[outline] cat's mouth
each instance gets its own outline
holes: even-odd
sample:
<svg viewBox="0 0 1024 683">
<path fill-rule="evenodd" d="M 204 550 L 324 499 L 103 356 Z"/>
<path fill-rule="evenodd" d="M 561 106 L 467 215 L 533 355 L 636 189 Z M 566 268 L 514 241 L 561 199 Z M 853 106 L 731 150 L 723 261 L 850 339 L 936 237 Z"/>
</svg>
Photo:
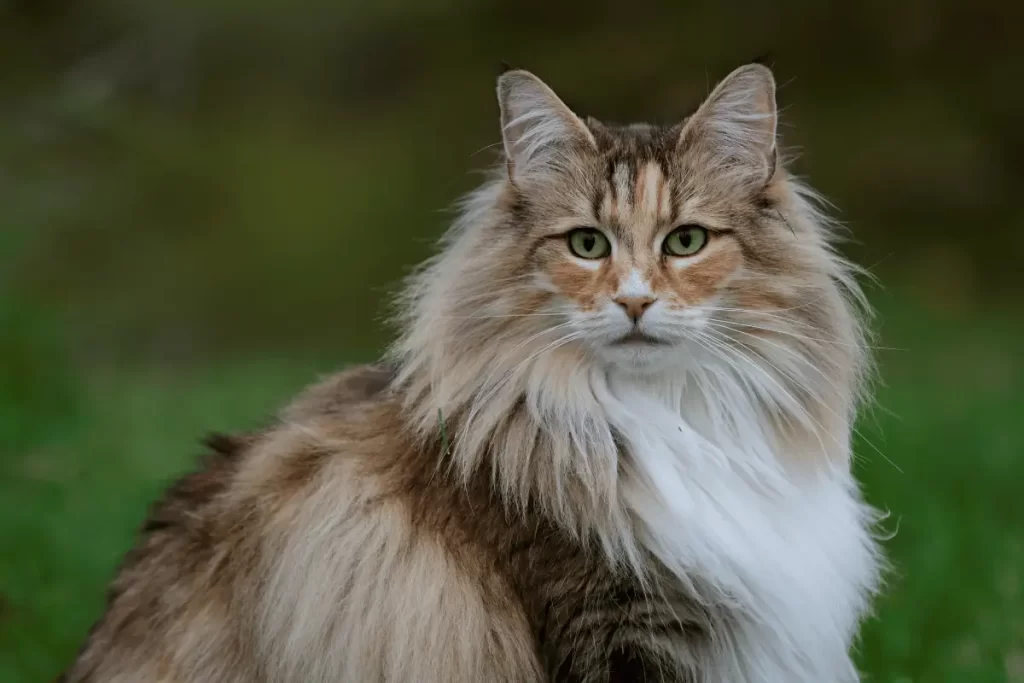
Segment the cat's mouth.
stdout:
<svg viewBox="0 0 1024 683">
<path fill-rule="evenodd" d="M 626 335 L 614 341 L 611 345 L 618 346 L 660 345 L 667 343 L 635 329 Z"/>
</svg>

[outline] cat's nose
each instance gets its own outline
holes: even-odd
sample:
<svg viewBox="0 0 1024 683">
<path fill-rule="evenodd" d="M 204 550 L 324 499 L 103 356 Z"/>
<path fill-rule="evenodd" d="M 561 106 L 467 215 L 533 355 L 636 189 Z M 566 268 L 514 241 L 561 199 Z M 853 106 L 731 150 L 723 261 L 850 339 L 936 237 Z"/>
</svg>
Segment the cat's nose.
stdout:
<svg viewBox="0 0 1024 683">
<path fill-rule="evenodd" d="M 638 322 L 640 318 L 650 305 L 656 301 L 655 297 L 643 296 L 619 296 L 613 300 L 624 309 L 626 313 L 634 323 Z"/>
</svg>

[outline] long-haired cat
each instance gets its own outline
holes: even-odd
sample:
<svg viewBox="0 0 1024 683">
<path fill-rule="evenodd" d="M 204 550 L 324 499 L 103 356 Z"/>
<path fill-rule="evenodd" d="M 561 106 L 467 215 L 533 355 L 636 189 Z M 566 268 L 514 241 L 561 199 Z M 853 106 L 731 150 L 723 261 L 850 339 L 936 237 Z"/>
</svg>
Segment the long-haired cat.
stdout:
<svg viewBox="0 0 1024 683">
<path fill-rule="evenodd" d="M 877 584 L 881 560 L 872 536 L 875 513 L 863 503 L 851 473 L 850 435 L 868 364 L 855 269 L 833 251 L 833 235 L 811 192 L 786 172 L 776 147 L 775 85 L 769 69 L 749 64 L 728 75 L 689 118 L 671 127 L 609 125 L 575 115 L 544 83 L 525 71 L 507 71 L 497 82 L 505 156 L 493 178 L 469 197 L 437 256 L 411 279 L 402 299 L 402 333 L 386 362 L 341 373 L 304 392 L 263 432 L 213 439 L 207 466 L 179 481 L 154 508 L 110 590 L 108 608 L 64 679 L 68 683 L 527 683 L 570 682 L 837 683 L 859 679 L 848 652 Z"/>
</svg>

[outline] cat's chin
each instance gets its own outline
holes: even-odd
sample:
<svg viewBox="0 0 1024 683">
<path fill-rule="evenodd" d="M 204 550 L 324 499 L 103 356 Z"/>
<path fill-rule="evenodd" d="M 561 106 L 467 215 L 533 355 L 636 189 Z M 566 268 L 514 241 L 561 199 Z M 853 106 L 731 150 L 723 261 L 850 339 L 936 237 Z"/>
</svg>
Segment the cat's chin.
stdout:
<svg viewBox="0 0 1024 683">
<path fill-rule="evenodd" d="M 602 347 L 597 354 L 600 360 L 609 367 L 644 374 L 660 373 L 680 366 L 681 361 L 680 355 L 685 352 L 676 344 L 660 342 L 656 343 L 634 342 L 610 344 Z"/>
</svg>

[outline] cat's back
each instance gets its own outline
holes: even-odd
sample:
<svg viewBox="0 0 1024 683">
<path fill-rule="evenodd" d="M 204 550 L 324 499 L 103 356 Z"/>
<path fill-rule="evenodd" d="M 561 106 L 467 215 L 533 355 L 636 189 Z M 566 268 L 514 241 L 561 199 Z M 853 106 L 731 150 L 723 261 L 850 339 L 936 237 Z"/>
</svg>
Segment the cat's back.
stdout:
<svg viewBox="0 0 1024 683">
<path fill-rule="evenodd" d="M 268 429 L 240 436 L 219 436 L 209 439 L 210 454 L 200 469 L 182 478 L 155 504 L 109 590 L 107 610 L 92 630 L 75 664 L 61 679 L 67 683 L 146 680 L 176 682 L 418 680 L 451 680 L 456 671 L 475 670 L 481 680 L 524 680 L 521 673 L 536 669 L 524 621 L 501 578 L 471 568 L 444 540 L 425 528 L 408 485 L 437 453 L 422 452 L 406 434 L 397 398 L 388 391 L 393 372 L 387 365 L 371 365 L 341 372 L 303 391 Z M 508 604 L 508 610 L 493 610 L 493 604 Z M 452 639 L 454 633 L 477 634 Z"/>
</svg>

